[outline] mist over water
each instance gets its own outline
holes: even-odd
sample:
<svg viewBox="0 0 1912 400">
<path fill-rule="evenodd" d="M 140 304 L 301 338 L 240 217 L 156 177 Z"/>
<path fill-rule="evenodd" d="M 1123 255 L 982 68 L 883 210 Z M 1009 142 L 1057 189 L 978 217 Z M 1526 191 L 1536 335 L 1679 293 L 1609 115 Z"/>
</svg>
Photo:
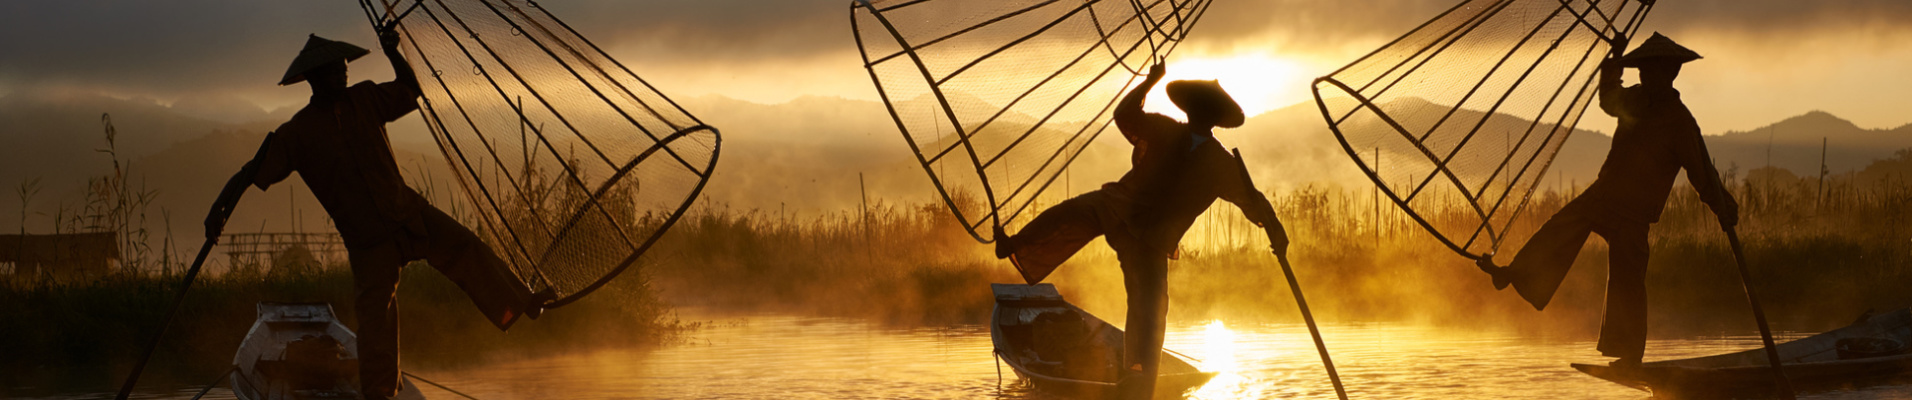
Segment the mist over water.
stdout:
<svg viewBox="0 0 1912 400">
<path fill-rule="evenodd" d="M 685 310 L 687 319 L 704 321 L 702 328 L 682 343 L 651 349 L 609 349 L 452 367 L 414 366 L 409 371 L 480 399 L 685 399 L 987 398 L 1025 400 L 1061 399 L 1031 388 L 1004 365 L 999 381 L 986 326 L 967 324 L 894 327 L 852 319 L 808 317 L 780 314 L 730 314 L 709 310 Z M 1505 398 L 1644 399 L 1651 395 L 1578 373 L 1567 366 L 1569 362 L 1603 363 L 1590 341 L 1524 338 L 1514 334 L 1452 330 L 1409 324 L 1343 324 L 1322 328 L 1352 398 L 1393 399 Z M 1192 399 L 1335 398 L 1303 326 L 1286 321 L 1209 321 L 1177 322 L 1169 328 L 1166 347 L 1196 359 L 1200 368 L 1221 374 L 1188 397 Z M 1756 333 L 1649 341 L 1648 361 L 1742 350 L 1759 346 Z M 1821 399 L 1891 398 L 1912 391 L 1912 385 L 1886 385 L 1859 390 L 1812 393 L 1800 398 Z M 203 382 L 157 382 L 150 387 L 176 387 L 178 391 L 150 391 L 141 398 L 185 399 Z M 101 399 L 106 394 L 70 394 L 28 397 L 35 399 Z M 428 398 L 461 398 L 436 388 L 422 389 Z M 229 390 L 215 389 L 208 398 L 231 399 Z M 1782 333 L 1782 340 L 1800 337 L 1798 333 Z"/>
</svg>

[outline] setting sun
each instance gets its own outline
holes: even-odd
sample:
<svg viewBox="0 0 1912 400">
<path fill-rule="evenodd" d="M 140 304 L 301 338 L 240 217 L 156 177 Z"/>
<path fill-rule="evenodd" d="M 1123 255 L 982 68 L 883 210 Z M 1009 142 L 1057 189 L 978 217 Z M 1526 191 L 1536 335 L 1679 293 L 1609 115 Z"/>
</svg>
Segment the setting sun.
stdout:
<svg viewBox="0 0 1912 400">
<path fill-rule="evenodd" d="M 1245 114 L 1251 117 L 1264 112 L 1305 100 L 1302 91 L 1294 88 L 1305 88 L 1308 77 L 1301 73 L 1302 66 L 1293 60 L 1265 52 L 1244 52 L 1227 56 L 1205 55 L 1172 57 L 1164 81 L 1185 80 L 1217 80 L 1241 106 Z M 1182 119 L 1183 113 L 1168 101 L 1164 85 L 1154 88 L 1145 109 Z"/>
</svg>

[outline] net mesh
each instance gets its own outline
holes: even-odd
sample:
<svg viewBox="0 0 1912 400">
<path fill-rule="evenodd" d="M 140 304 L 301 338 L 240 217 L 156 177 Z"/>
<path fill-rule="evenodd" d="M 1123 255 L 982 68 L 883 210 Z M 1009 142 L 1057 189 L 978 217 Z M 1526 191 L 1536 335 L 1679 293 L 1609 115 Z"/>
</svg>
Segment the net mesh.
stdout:
<svg viewBox="0 0 1912 400">
<path fill-rule="evenodd" d="M 719 135 L 534 2 L 519 0 L 381 0 L 388 15 L 399 15 L 403 51 L 422 87 L 421 113 L 459 181 L 480 226 L 474 230 L 533 290 L 551 288 L 561 297 L 552 307 L 566 304 L 604 284 L 635 262 L 690 206 L 707 181 L 719 155 Z"/>
<path fill-rule="evenodd" d="M 1313 84 L 1324 118 L 1351 157 L 1391 200 L 1453 250 L 1474 257 L 1495 252 L 1558 152 L 1593 99 L 1595 77 L 1616 31 L 1631 35 L 1651 7 L 1632 0 L 1467 0 L 1387 45 Z"/>
<path fill-rule="evenodd" d="M 992 226 L 1013 226 L 1033 217 L 1039 195 L 1110 123 L 1109 112 L 1124 90 L 1145 74 L 1153 58 L 1169 55 L 1209 4 L 1208 0 L 1027 0 L 1005 1 L 953 0 L 856 0 L 852 5 L 852 26 L 867 68 L 896 123 L 953 212 L 978 241 L 990 242 Z"/>
</svg>

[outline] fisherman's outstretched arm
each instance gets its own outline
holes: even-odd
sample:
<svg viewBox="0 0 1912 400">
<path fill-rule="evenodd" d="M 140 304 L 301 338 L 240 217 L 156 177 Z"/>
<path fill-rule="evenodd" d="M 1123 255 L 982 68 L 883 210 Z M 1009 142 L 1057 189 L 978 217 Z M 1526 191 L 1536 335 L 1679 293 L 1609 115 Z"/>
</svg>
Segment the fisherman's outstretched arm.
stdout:
<svg viewBox="0 0 1912 400">
<path fill-rule="evenodd" d="M 250 160 L 228 180 L 213 204 L 205 222 L 205 233 L 207 238 L 215 240 L 222 232 L 228 218 L 238 202 L 249 186 L 257 186 L 262 190 L 289 177 L 292 171 L 283 152 L 273 146 L 273 134 L 268 134 L 254 158 Z"/>
<path fill-rule="evenodd" d="M 1284 225 L 1279 219 L 1265 195 L 1250 187 L 1242 194 L 1235 198 L 1224 197 L 1224 199 L 1235 205 L 1243 211 L 1244 216 L 1257 226 L 1263 228 L 1267 235 L 1273 250 L 1285 255 L 1289 241 Z"/>
<path fill-rule="evenodd" d="M 1132 143 L 1137 143 L 1141 139 L 1136 136 L 1146 129 L 1142 127 L 1146 122 L 1147 113 L 1143 112 L 1143 106 L 1146 96 L 1165 74 L 1165 63 L 1159 62 L 1152 66 L 1146 79 L 1132 90 L 1122 99 L 1113 112 L 1113 119 L 1124 136 Z"/>
<path fill-rule="evenodd" d="M 1735 227 L 1738 221 L 1738 205 L 1721 180 L 1697 127 L 1693 127 L 1680 133 L 1682 140 L 1677 141 L 1675 152 L 1692 186 L 1698 193 L 1702 201 L 1709 205 L 1719 219 L 1723 227 Z"/>
<path fill-rule="evenodd" d="M 1285 254 L 1288 244 L 1288 237 L 1284 227 L 1267 197 L 1256 188 L 1250 177 L 1243 161 L 1237 156 L 1235 160 L 1238 170 L 1237 178 L 1232 179 L 1226 178 L 1220 179 L 1223 183 L 1221 198 L 1237 206 L 1248 220 L 1266 231 L 1272 247 L 1276 252 Z"/>
</svg>

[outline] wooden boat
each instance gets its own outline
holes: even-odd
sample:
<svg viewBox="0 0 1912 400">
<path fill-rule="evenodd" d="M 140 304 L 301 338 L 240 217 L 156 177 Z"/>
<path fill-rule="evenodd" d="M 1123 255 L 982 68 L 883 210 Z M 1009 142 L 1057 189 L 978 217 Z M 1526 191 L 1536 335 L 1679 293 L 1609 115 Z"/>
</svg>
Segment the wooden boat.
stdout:
<svg viewBox="0 0 1912 400">
<path fill-rule="evenodd" d="M 258 317 L 237 351 L 230 381 L 235 396 L 242 400 L 341 400 L 360 399 L 356 335 L 338 321 L 330 305 L 326 303 L 284 303 L 262 302 L 257 305 Z M 401 378 L 401 390 L 396 399 L 419 400 L 425 399 L 408 378 Z"/>
<path fill-rule="evenodd" d="M 1912 309 L 1902 309 L 1888 313 L 1864 316 L 1852 325 L 1778 345 L 1784 371 L 1795 390 L 1812 391 L 1854 387 L 1901 380 L 1912 375 L 1912 354 L 1905 345 L 1912 342 Z M 1744 351 L 1697 358 L 1651 362 L 1629 367 L 1573 363 L 1574 368 L 1590 375 L 1657 394 L 1668 394 L 1683 397 L 1740 396 L 1770 393 L 1775 389 L 1768 359 L 1762 347 Z"/>
<path fill-rule="evenodd" d="M 1047 283 L 1035 285 L 1011 284 L 991 284 L 996 302 L 990 321 L 995 355 L 1019 376 L 1033 384 L 1037 389 L 1084 398 L 1110 397 L 1114 394 L 1120 363 L 1123 334 L 1121 330 L 1066 302 L 1053 286 Z M 1180 398 L 1186 393 L 1202 386 L 1217 374 L 1213 372 L 1202 372 L 1183 357 L 1165 349 L 1160 363 L 1154 398 Z"/>
</svg>

